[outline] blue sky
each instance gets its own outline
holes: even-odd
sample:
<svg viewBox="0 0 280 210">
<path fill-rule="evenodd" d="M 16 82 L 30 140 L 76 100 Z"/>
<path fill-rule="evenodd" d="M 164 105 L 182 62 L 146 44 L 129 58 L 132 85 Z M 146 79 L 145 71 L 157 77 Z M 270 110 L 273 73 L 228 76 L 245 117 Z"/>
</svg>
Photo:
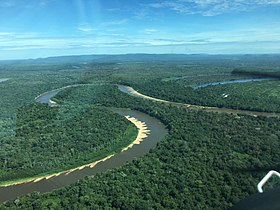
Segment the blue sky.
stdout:
<svg viewBox="0 0 280 210">
<path fill-rule="evenodd" d="M 33 58 L 63 55 L 98 54 L 152 53 L 207 53 L 211 54 L 250 53 L 280 53 L 280 0 L 0 0 L 0 60 L 10 59 Z"/>
</svg>

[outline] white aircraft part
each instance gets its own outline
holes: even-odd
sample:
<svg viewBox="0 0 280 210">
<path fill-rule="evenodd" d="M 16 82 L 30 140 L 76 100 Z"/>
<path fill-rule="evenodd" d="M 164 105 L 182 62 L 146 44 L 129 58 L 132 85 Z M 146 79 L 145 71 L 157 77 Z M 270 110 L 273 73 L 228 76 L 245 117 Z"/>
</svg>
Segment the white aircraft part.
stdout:
<svg viewBox="0 0 280 210">
<path fill-rule="evenodd" d="M 280 173 L 276 172 L 278 171 L 270 170 L 272 171 L 269 171 L 263 179 L 258 183 L 257 187 L 259 192 L 262 193 L 263 193 L 263 189 L 262 188 L 265 183 L 272 177 L 270 176 L 277 175 L 280 179 Z"/>
</svg>

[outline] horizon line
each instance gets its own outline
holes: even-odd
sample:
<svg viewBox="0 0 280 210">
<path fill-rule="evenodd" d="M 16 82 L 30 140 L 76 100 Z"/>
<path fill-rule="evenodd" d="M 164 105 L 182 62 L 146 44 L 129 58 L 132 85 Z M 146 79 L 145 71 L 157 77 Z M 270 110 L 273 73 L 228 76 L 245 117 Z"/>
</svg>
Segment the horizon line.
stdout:
<svg viewBox="0 0 280 210">
<path fill-rule="evenodd" d="M 138 53 L 128 53 L 108 54 L 100 53 L 92 54 L 75 54 L 51 56 L 43 57 L 30 58 L 14 59 L 0 59 L 1 63 L 3 61 L 24 61 L 37 60 L 41 60 L 55 58 L 75 57 L 90 56 L 116 56 L 135 55 L 182 55 L 189 56 L 198 55 L 217 56 L 231 56 L 258 55 L 280 55 L 280 51 L 279 53 L 144 53 L 140 52 Z"/>
</svg>

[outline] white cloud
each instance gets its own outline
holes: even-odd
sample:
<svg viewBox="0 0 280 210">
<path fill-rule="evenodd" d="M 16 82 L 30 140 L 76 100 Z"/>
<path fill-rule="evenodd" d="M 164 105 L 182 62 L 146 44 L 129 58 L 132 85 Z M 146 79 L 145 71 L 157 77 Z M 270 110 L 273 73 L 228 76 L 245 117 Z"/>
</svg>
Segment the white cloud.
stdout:
<svg viewBox="0 0 280 210">
<path fill-rule="evenodd" d="M 76 29 L 81 32 L 89 33 L 90 32 L 96 31 L 96 28 L 95 28 L 90 24 L 86 22 L 84 22 L 80 24 L 79 25 Z"/>
<path fill-rule="evenodd" d="M 150 15 L 149 11 L 147 9 L 143 8 L 140 8 L 142 9 L 136 11 L 136 12 L 133 13 L 133 17 L 138 20 L 142 20 L 147 18 L 151 18 Z"/>
<path fill-rule="evenodd" d="M 94 31 L 94 29 L 90 27 L 85 27 L 81 26 L 77 28 L 79 31 L 85 32 L 89 32 Z"/>
<path fill-rule="evenodd" d="M 15 33 L 9 32 L 0 32 L 0 37 L 4 37 L 13 35 Z"/>
<path fill-rule="evenodd" d="M 56 0 L 19 0 L 1 0 L 0 3 L 0 8 L 9 8 L 13 7 L 29 9 L 32 8 L 41 8 L 46 6 L 53 2 L 58 1 Z"/>
<path fill-rule="evenodd" d="M 264 47 L 263 51 L 265 51 L 266 46 L 273 46 L 275 49 L 280 47 L 280 33 L 279 22 L 275 22 L 265 27 L 249 28 L 245 30 L 238 29 L 230 31 L 211 31 L 200 33 L 187 33 L 176 31 L 170 33 L 160 30 L 160 34 L 157 28 L 148 28 L 131 35 L 123 34 L 114 32 L 110 33 L 100 32 L 97 30 L 93 33 L 81 33 L 76 36 L 55 37 L 47 36 L 43 34 L 33 33 L 18 33 L 7 31 L 0 31 L 0 54 L 10 53 L 14 52 L 16 54 L 32 51 L 43 52 L 51 51 L 52 53 L 63 50 L 66 52 L 85 52 L 81 50 L 88 50 L 88 51 L 99 48 L 103 48 L 109 50 L 109 52 L 120 48 L 127 49 L 143 49 L 146 47 L 153 47 L 165 49 L 171 48 L 182 47 L 195 49 L 195 45 L 199 49 L 205 49 L 213 47 L 218 46 L 239 46 L 240 49 L 246 50 L 246 46 L 251 46 L 252 49 L 254 45 Z"/>
<path fill-rule="evenodd" d="M 156 29 L 150 28 L 152 29 L 145 29 L 145 32 L 148 33 L 154 33 L 159 31 Z"/>
<path fill-rule="evenodd" d="M 110 26 L 121 25 L 125 24 L 130 20 L 126 19 L 119 19 L 121 20 L 108 21 L 110 22 L 105 22 L 101 25 L 106 26 Z"/>
<path fill-rule="evenodd" d="M 0 7 L 6 8 L 15 6 L 15 2 L 13 1 L 9 1 L 5 0 L 0 2 Z"/>
<path fill-rule="evenodd" d="M 213 16 L 225 13 L 236 11 L 240 12 L 244 11 L 248 11 L 258 7 L 271 6 L 280 6 L 280 0 L 231 0 L 233 1 L 225 0 L 172 0 L 174 1 L 169 0 L 165 0 L 157 3 L 148 4 L 148 6 L 155 8 L 164 8 L 169 9 L 175 11 L 179 13 L 192 14 L 201 14 L 205 16 Z"/>
<path fill-rule="evenodd" d="M 280 0 L 258 0 L 257 3 L 260 4 L 266 5 L 275 4 L 280 4 Z"/>
</svg>

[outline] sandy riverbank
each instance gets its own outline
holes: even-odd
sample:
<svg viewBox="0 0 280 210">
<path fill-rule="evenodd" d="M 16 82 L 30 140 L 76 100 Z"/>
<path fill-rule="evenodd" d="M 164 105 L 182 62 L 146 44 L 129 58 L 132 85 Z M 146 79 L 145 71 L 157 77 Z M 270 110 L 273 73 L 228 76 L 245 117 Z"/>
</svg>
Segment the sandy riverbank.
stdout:
<svg viewBox="0 0 280 210">
<path fill-rule="evenodd" d="M 181 103 L 179 102 L 174 102 L 160 99 L 145 95 L 135 90 L 131 87 L 122 85 L 119 86 L 125 87 L 126 90 L 125 93 L 127 93 L 134 96 L 158 102 L 161 102 L 170 104 L 177 105 L 195 110 L 204 110 L 210 112 L 220 113 L 224 113 L 236 115 L 239 114 L 244 115 L 248 115 L 256 117 L 258 116 L 275 117 L 280 118 L 280 114 L 278 113 L 263 112 L 244 110 L 232 109 L 228 108 L 224 108 L 205 106 L 197 105 Z M 122 91 L 124 91 L 119 88 Z"/>
<path fill-rule="evenodd" d="M 129 91 L 129 93 L 138 97 L 139 97 L 150 100 L 158 102 L 168 103 L 177 105 L 181 105 L 192 108 L 203 109 L 207 108 L 203 106 L 188 104 L 177 102 L 173 102 L 161 99 L 156 98 L 149 96 L 143 94 L 133 89 L 132 87 L 126 86 L 127 91 Z M 209 108 L 213 108 L 211 107 L 207 107 Z"/>
<path fill-rule="evenodd" d="M 1 186 L 5 187 L 17 185 L 34 182 L 38 182 L 44 179 L 50 179 L 53 177 L 61 175 L 67 175 L 74 171 L 81 170 L 87 167 L 91 168 L 95 167 L 98 163 L 103 162 L 109 159 L 115 155 L 118 153 L 116 153 L 111 155 L 110 155 L 100 160 L 87 164 L 69 170 L 56 173 L 49 175 L 39 177 L 31 178 L 27 178 L 23 180 L 19 181 L 11 182 L 7 184 L 0 185 Z M 128 120 L 134 124 L 138 129 L 138 134 L 136 139 L 129 145 L 121 150 L 121 152 L 125 151 L 137 144 L 139 144 L 149 135 L 150 131 L 147 127 L 145 123 L 146 122 L 142 122 L 137 119 L 133 117 L 127 116 L 125 116 Z"/>
</svg>

